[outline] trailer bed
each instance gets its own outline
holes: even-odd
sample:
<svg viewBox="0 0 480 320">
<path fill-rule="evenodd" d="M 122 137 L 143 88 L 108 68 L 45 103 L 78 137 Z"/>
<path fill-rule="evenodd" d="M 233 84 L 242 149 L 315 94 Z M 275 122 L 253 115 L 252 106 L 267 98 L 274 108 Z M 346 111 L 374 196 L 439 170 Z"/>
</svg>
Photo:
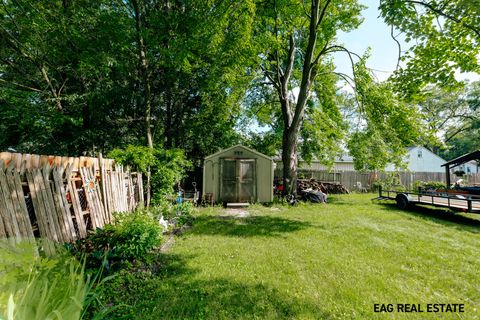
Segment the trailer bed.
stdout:
<svg viewBox="0 0 480 320">
<path fill-rule="evenodd" d="M 418 193 L 392 190 L 382 191 L 380 188 L 378 197 L 372 200 L 395 200 L 401 209 L 406 209 L 409 205 L 416 204 L 430 205 L 434 206 L 447 208 L 458 211 L 474 213 L 480 213 L 480 198 L 476 195 L 460 194 L 449 194 L 444 192 L 440 193 L 430 192 L 416 192 Z"/>
</svg>

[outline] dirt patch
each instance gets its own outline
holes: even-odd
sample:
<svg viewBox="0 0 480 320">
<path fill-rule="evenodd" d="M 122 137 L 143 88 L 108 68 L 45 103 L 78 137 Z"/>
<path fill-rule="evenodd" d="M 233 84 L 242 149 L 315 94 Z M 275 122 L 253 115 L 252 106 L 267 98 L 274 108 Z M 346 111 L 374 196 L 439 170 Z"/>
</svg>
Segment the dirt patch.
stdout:
<svg viewBox="0 0 480 320">
<path fill-rule="evenodd" d="M 245 209 L 229 208 L 230 209 L 225 209 L 220 216 L 223 217 L 244 218 L 249 217 L 250 215 L 250 213 L 246 210 Z"/>
<path fill-rule="evenodd" d="M 172 247 L 175 242 L 174 236 L 171 234 L 170 234 L 165 242 L 161 245 L 160 250 L 160 252 L 164 253 L 168 251 Z"/>
</svg>

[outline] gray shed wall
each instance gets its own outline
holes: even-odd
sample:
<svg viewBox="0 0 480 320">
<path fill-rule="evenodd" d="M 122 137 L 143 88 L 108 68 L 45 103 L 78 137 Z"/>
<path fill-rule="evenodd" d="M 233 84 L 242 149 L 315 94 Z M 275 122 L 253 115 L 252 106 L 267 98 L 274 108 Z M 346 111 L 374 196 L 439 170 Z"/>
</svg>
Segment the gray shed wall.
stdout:
<svg viewBox="0 0 480 320">
<path fill-rule="evenodd" d="M 256 169 L 255 167 L 256 177 L 255 181 L 256 185 L 256 202 L 268 203 L 273 201 L 273 189 L 274 167 L 273 159 L 258 153 L 243 146 L 238 145 L 221 151 L 205 158 L 203 173 L 203 187 L 202 191 L 204 195 L 211 192 L 214 202 L 220 201 L 219 196 L 221 179 L 220 174 L 221 159 L 224 158 L 249 159 L 256 159 Z"/>
</svg>

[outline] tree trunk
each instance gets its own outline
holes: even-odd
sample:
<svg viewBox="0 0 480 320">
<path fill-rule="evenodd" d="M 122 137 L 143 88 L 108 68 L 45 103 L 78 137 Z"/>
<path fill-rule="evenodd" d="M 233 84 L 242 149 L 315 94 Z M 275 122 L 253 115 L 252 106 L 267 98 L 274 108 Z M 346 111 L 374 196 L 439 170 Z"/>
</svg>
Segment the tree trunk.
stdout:
<svg viewBox="0 0 480 320">
<path fill-rule="evenodd" d="M 148 64 L 145 41 L 142 34 L 143 28 L 143 21 L 142 16 L 144 12 L 142 0 L 132 0 L 132 4 L 135 12 L 135 21 L 140 68 L 139 72 L 143 83 L 144 90 L 145 112 L 145 121 L 147 144 L 150 149 L 154 149 L 151 119 L 151 87 L 148 72 Z M 151 199 L 151 171 L 149 166 L 147 171 L 146 200 L 146 206 L 149 207 Z"/>
<path fill-rule="evenodd" d="M 298 135 L 292 127 L 284 129 L 283 133 L 282 150 L 283 174 L 284 194 L 287 195 L 292 194 L 296 194 L 297 188 L 296 189 L 297 179 L 297 151 Z"/>
</svg>

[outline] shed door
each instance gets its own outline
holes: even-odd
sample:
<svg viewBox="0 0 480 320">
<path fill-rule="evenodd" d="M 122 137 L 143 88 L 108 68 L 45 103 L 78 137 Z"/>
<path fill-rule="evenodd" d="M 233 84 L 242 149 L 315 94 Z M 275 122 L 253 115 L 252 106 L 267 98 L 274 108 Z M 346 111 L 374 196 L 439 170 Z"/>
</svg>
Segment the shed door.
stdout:
<svg viewBox="0 0 480 320">
<path fill-rule="evenodd" d="M 223 201 L 230 202 L 237 202 L 237 193 L 238 195 L 237 186 L 237 181 L 238 183 L 237 174 L 237 161 L 234 159 L 224 159 L 222 169 L 222 194 L 221 196 Z"/>
<path fill-rule="evenodd" d="M 243 160 L 239 160 L 239 185 L 238 190 L 239 188 L 238 202 L 249 202 L 254 200 L 254 196 L 255 192 L 254 188 L 255 182 L 255 160 L 251 159 Z"/>
<path fill-rule="evenodd" d="M 255 200 L 255 159 L 223 159 L 221 171 L 221 200 L 227 202 L 249 202 Z"/>
</svg>

